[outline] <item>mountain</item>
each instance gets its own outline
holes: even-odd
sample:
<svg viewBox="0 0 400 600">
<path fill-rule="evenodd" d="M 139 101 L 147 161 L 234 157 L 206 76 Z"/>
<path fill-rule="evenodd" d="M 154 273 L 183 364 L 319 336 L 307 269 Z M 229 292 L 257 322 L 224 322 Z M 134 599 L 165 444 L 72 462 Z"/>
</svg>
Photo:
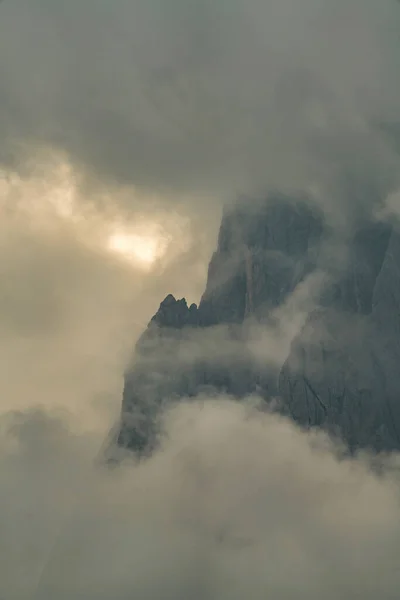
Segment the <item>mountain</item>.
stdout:
<svg viewBox="0 0 400 600">
<path fill-rule="evenodd" d="M 157 418 L 163 405 L 185 398 L 223 393 L 239 398 L 254 394 L 263 399 L 266 408 L 278 410 L 305 428 L 321 427 L 344 440 L 351 451 L 367 447 L 380 451 L 400 449 L 400 234 L 393 226 L 366 215 L 337 227 L 328 224 L 323 213 L 305 198 L 292 199 L 277 195 L 258 202 L 240 203 L 224 212 L 216 250 L 211 259 L 205 291 L 198 306 L 167 296 L 137 343 L 134 360 L 126 372 L 118 443 L 142 453 L 152 449 L 157 436 Z"/>
</svg>

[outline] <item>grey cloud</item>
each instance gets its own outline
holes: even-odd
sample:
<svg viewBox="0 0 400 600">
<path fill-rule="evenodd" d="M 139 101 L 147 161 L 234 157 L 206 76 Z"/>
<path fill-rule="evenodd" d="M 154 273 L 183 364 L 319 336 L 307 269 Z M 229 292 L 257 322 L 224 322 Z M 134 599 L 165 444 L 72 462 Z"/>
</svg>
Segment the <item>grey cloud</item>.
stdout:
<svg viewBox="0 0 400 600">
<path fill-rule="evenodd" d="M 101 2 L 59 2 L 14 0 L 1 6 L 0 65 L 1 80 L 0 123 L 4 161 L 12 152 L 12 141 L 34 146 L 40 143 L 62 148 L 80 169 L 97 181 L 126 182 L 171 194 L 186 193 L 226 198 L 239 192 L 260 191 L 268 187 L 300 188 L 322 182 L 328 189 L 347 173 L 376 183 L 383 179 L 383 189 L 392 185 L 394 159 L 371 124 L 378 119 L 395 119 L 398 95 L 395 36 L 400 15 L 394 2 L 333 2 L 329 0 L 221 2 L 115 1 L 112 5 Z"/>
<path fill-rule="evenodd" d="M 269 595 L 285 600 L 295 598 L 396 598 L 400 576 L 396 561 L 400 540 L 398 521 L 398 460 L 387 460 L 381 475 L 374 475 L 367 456 L 349 462 L 323 435 L 302 433 L 287 421 L 268 415 L 261 416 L 252 404 L 241 405 L 224 398 L 179 406 L 165 415 L 165 435 L 161 449 L 149 460 L 136 464 L 129 460 L 116 471 L 93 466 L 92 460 L 96 449 L 96 436 L 74 433 L 60 417 L 35 412 L 3 418 L 2 455 L 0 462 L 2 489 L 1 509 L 6 525 L 1 541 L 7 561 L 2 566 L 2 593 L 14 598 L 107 598 L 220 598 L 264 598 Z"/>
<path fill-rule="evenodd" d="M 397 598 L 399 579 L 396 561 L 399 548 L 397 467 L 385 459 L 385 476 L 378 478 L 370 472 L 366 459 L 340 463 L 325 438 L 308 436 L 270 415 L 256 418 L 229 400 L 183 406 L 167 416 L 166 436 L 161 449 L 150 461 L 109 472 L 94 469 L 91 461 L 120 409 L 123 371 L 134 341 L 168 292 L 197 302 L 202 290 L 221 201 L 241 193 L 263 192 L 265 187 L 308 188 L 340 224 L 346 223 L 349 197 L 358 209 L 397 188 L 397 156 L 374 123 L 398 120 L 397 44 L 399 9 L 393 2 L 311 0 L 204 2 L 139 0 L 91 1 L 8 0 L 0 5 L 0 161 L 7 171 L 34 171 L 44 152 L 53 152 L 72 164 L 82 186 L 79 203 L 97 199 L 96 192 L 106 188 L 115 203 L 157 217 L 157 207 L 144 207 L 144 196 L 129 193 L 130 184 L 154 193 L 159 200 L 193 216 L 192 244 L 176 260 L 163 262 L 147 276 L 110 258 L 99 248 L 89 248 L 70 226 L 41 229 L 14 207 L 8 214 L 0 201 L 0 394 L 1 402 L 0 505 L 1 537 L 0 595 L 18 600 L 30 597 L 38 581 L 37 600 L 52 598 L 208 598 L 278 597 L 283 598 Z M 311 307 L 318 281 L 310 280 L 276 316 L 277 323 L 250 337 L 251 350 L 262 361 L 280 360 Z M 192 347 L 193 352 L 222 353 L 236 351 L 221 328 Z M 68 409 L 69 419 L 59 416 L 56 409 Z M 105 220 L 108 212 L 98 203 L 96 208 Z M 386 206 L 395 212 L 391 195 Z M 339 242 L 331 251 L 340 255 Z"/>
<path fill-rule="evenodd" d="M 77 224 L 55 218 L 46 223 L 21 209 L 15 207 L 9 211 L 0 203 L 2 218 L 0 225 L 0 398 L 0 411 L 37 406 L 67 408 L 84 422 L 104 423 L 108 426 L 119 413 L 123 371 L 134 342 L 159 304 L 159 299 L 171 291 L 197 298 L 204 283 L 207 247 L 198 251 L 191 246 L 185 254 L 155 267 L 153 272 L 146 273 L 117 259 L 100 246 L 86 245 Z"/>
</svg>

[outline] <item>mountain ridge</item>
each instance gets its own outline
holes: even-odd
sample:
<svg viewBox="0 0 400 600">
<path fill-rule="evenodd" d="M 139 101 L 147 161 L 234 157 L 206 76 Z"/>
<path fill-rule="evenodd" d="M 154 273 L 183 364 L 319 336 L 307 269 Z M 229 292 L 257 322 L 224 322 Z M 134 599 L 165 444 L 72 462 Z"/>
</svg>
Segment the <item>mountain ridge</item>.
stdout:
<svg viewBox="0 0 400 600">
<path fill-rule="evenodd" d="M 400 376 L 396 369 L 400 361 L 400 237 L 393 225 L 370 218 L 365 218 L 349 231 L 331 231 L 322 212 L 304 199 L 289 199 L 279 196 L 261 201 L 249 208 L 243 202 L 223 215 L 216 249 L 209 264 L 206 288 L 198 306 L 168 294 L 136 345 L 135 360 L 126 373 L 118 444 L 141 452 L 152 447 L 157 433 L 157 416 L 165 404 L 206 392 L 227 394 L 238 398 L 257 393 L 267 404 L 278 399 L 277 409 L 304 428 L 321 427 L 344 440 L 352 452 L 366 447 L 379 451 L 400 449 Z M 279 345 L 294 313 L 300 322 L 288 343 L 287 356 L 274 356 L 273 344 Z M 253 349 L 259 333 L 259 346 L 271 347 L 261 358 Z M 295 299 L 302 292 L 300 305 Z"/>
</svg>

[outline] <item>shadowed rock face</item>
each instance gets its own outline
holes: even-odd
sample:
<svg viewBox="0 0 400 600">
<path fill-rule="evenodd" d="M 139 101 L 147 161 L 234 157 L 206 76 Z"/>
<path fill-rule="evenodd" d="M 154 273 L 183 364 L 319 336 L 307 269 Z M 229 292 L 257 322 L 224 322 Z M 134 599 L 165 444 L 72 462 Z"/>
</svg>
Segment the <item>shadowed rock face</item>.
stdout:
<svg viewBox="0 0 400 600">
<path fill-rule="evenodd" d="M 278 398 L 277 408 L 305 427 L 321 426 L 346 440 L 351 451 L 364 446 L 385 451 L 400 447 L 400 236 L 387 224 L 366 219 L 354 229 L 339 235 L 326 227 L 322 216 L 304 201 L 277 197 L 252 205 L 251 211 L 242 204 L 223 215 L 217 249 L 210 262 L 206 289 L 198 307 L 168 295 L 137 344 L 135 359 L 126 374 L 119 444 L 141 451 L 151 448 L 157 433 L 157 416 L 164 403 L 203 393 L 227 393 L 239 398 L 255 393 L 266 401 L 266 407 L 273 397 Z M 274 344 L 267 336 L 273 322 L 276 331 L 285 329 L 288 312 L 285 308 L 301 287 L 310 289 L 305 324 L 294 334 L 289 353 L 278 363 L 271 359 L 271 352 L 263 359 L 253 353 L 251 340 L 256 330 L 265 326 L 265 344 Z M 309 283 L 317 273 L 324 274 L 316 291 Z"/>
<path fill-rule="evenodd" d="M 200 312 L 201 324 L 206 326 L 229 322 L 241 323 L 249 314 L 254 314 L 261 318 L 283 303 L 296 286 L 301 281 L 315 268 L 318 250 L 323 230 L 322 216 L 314 213 L 305 203 L 294 203 L 285 198 L 277 197 L 266 203 L 261 203 L 249 212 L 239 206 L 234 212 L 225 214 L 221 225 L 217 250 L 211 260 L 206 289 L 200 304 Z"/>
</svg>

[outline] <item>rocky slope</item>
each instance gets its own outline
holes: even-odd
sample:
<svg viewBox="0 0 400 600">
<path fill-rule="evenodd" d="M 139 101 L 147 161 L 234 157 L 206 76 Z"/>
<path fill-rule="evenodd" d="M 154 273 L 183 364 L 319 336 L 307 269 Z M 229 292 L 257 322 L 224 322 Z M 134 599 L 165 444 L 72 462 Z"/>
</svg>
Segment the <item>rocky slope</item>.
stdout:
<svg viewBox="0 0 400 600">
<path fill-rule="evenodd" d="M 137 345 L 134 363 L 126 373 L 119 444 L 141 451 L 151 448 L 156 435 L 158 414 L 162 405 L 180 398 L 224 392 L 238 398 L 257 393 L 268 406 L 273 398 L 275 407 L 304 427 L 320 426 L 345 439 L 351 450 L 368 446 L 380 451 L 400 448 L 400 236 L 390 225 L 365 218 L 345 230 L 334 230 L 326 224 L 323 215 L 304 199 L 290 199 L 279 196 L 255 203 L 238 205 L 223 215 L 217 249 L 210 262 L 207 287 L 198 307 L 170 295 L 162 303 Z M 282 341 L 290 336 L 286 351 Z"/>
</svg>

